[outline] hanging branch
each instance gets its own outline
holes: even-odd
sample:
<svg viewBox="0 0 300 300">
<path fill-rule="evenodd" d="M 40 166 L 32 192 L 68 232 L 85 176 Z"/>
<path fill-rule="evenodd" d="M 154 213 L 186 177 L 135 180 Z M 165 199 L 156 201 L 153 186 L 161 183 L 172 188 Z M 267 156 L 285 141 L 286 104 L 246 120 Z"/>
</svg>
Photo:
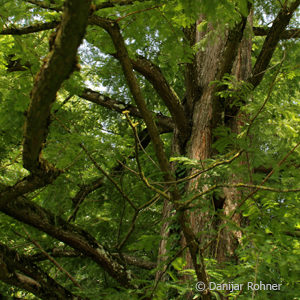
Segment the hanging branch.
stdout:
<svg viewBox="0 0 300 300">
<path fill-rule="evenodd" d="M 142 259 L 142 258 L 127 254 L 128 253 L 112 253 L 112 255 L 118 257 L 122 258 L 127 265 L 132 265 L 143 269 L 150 270 L 154 269 L 156 267 L 156 263 Z M 69 250 L 57 248 L 52 248 L 54 249 L 47 249 L 46 252 L 53 257 L 62 258 L 81 258 L 86 257 L 86 256 L 79 252 L 74 250 Z M 40 253 L 36 253 L 32 255 L 26 255 L 26 258 L 32 262 L 37 262 L 46 260 L 47 258 L 44 254 Z"/>
<path fill-rule="evenodd" d="M 135 224 L 139 213 L 139 210 L 136 210 L 132 218 L 130 227 L 126 235 L 123 239 L 117 246 L 117 250 L 120 251 L 122 250 L 130 236 L 133 232 L 135 228 Z"/>
<path fill-rule="evenodd" d="M 191 208 L 193 207 L 189 206 L 191 203 L 205 195 L 210 193 L 217 189 L 226 187 L 227 188 L 239 188 L 256 189 L 256 193 L 259 190 L 274 192 L 279 193 L 295 193 L 300 192 L 300 188 L 292 189 L 281 189 L 260 185 L 241 183 L 237 183 L 235 184 L 220 184 L 214 185 L 202 192 L 197 194 L 190 199 L 182 203 L 182 209 L 186 210 Z"/>
<path fill-rule="evenodd" d="M 153 262 L 142 259 L 141 258 L 126 254 L 122 253 L 119 256 L 125 260 L 126 264 L 131 265 L 144 269 L 148 270 L 152 270 L 157 267 L 155 262 Z"/>
<path fill-rule="evenodd" d="M 273 78 L 269 88 L 267 96 L 264 101 L 261 107 L 260 108 L 250 121 L 247 129 L 246 136 L 249 136 L 250 131 L 255 121 L 259 115 L 262 111 L 269 100 L 272 94 L 273 89 L 275 85 L 277 78 L 281 70 L 282 65 L 285 59 L 286 53 L 285 55 L 285 51 L 282 59 L 279 64 L 279 67 Z"/>
<path fill-rule="evenodd" d="M 174 181 L 174 177 L 172 174 L 170 165 L 168 159 L 164 150 L 164 146 L 159 134 L 157 127 L 143 97 L 135 75 L 133 71 L 133 67 L 126 48 L 124 40 L 120 32 L 120 29 L 117 23 L 111 20 L 102 18 L 97 16 L 91 16 L 93 23 L 105 29 L 111 37 L 119 58 L 126 79 L 131 92 L 139 110 L 147 126 L 161 170 L 165 181 Z M 184 211 L 180 211 L 180 199 L 181 197 L 176 185 L 171 184 L 172 188 L 170 192 L 171 196 L 171 200 L 174 204 L 176 210 L 178 210 L 178 219 L 183 232 L 188 244 L 193 263 L 198 280 L 202 281 L 206 284 L 208 283 L 208 279 L 206 273 L 203 259 L 198 260 L 199 252 L 199 245 L 196 237 L 188 221 L 188 218 Z"/>
<path fill-rule="evenodd" d="M 181 255 L 188 246 L 188 244 L 185 245 L 185 246 L 180 249 L 170 258 L 169 258 L 164 267 L 164 270 L 161 272 L 160 273 L 158 279 L 157 279 L 151 293 L 152 297 L 153 296 L 157 288 L 159 283 L 161 280 L 163 276 L 171 265 L 175 260 L 175 259 Z"/>
<path fill-rule="evenodd" d="M 81 253 L 72 249 L 73 250 L 68 250 L 60 248 L 51 248 L 53 249 L 49 249 L 43 250 L 47 252 L 47 254 L 53 257 L 60 258 L 70 258 L 83 257 L 85 256 Z M 44 261 L 48 259 L 49 258 L 42 253 L 40 252 L 37 253 L 28 255 L 25 256 L 33 262 L 37 262 Z"/>
<path fill-rule="evenodd" d="M 57 26 L 60 22 L 59 20 L 54 20 L 54 21 L 42 23 L 37 23 L 27 26 L 22 27 L 18 27 L 14 25 L 1 30 L 0 31 L 0 35 L 22 35 L 34 33 L 42 31 L 49 30 L 56 28 Z M 288 29 L 284 31 L 280 34 L 280 40 L 287 39 L 296 39 L 300 37 L 300 29 L 298 28 L 291 28 L 293 29 Z M 252 29 L 255 36 L 267 36 L 271 28 L 255 27 L 255 25 Z M 100 6 L 105 6 L 105 2 L 98 5 Z M 112 5 L 112 3 L 108 3 L 107 1 L 107 5 L 109 4 Z M 99 6 L 97 5 L 96 5 L 97 8 Z"/>
<path fill-rule="evenodd" d="M 222 165 L 229 164 L 239 157 L 244 151 L 245 150 L 241 150 L 235 154 L 230 158 L 226 160 L 218 161 L 215 163 L 214 163 L 205 169 L 197 171 L 186 177 L 179 179 L 175 180 L 177 181 L 165 182 L 166 183 L 180 183 L 188 181 L 193 179 L 217 167 Z M 204 167 L 201 160 L 202 168 L 204 168 Z M 157 182 L 155 183 L 159 183 L 161 182 Z"/>
<path fill-rule="evenodd" d="M 107 177 L 109 181 L 113 184 L 121 195 L 130 205 L 136 212 L 137 208 L 133 202 L 123 191 L 117 182 L 101 167 L 92 156 L 83 144 L 80 144 L 80 146 L 84 151 L 87 155 L 96 168 L 98 170 L 106 177 Z"/>
<path fill-rule="evenodd" d="M 18 197 L 12 198 L 4 206 L 0 206 L 0 210 L 7 215 L 21 222 L 34 227 L 39 230 L 46 233 L 60 241 L 61 241 L 83 254 L 89 257 L 100 266 L 117 281 L 124 287 L 134 287 L 130 280 L 132 280 L 131 276 L 124 266 L 113 257 L 109 251 L 92 236 L 90 234 L 79 227 L 71 224 L 66 221 L 65 220 L 33 202 L 28 200 L 24 197 Z"/>
<path fill-rule="evenodd" d="M 118 24 L 110 20 L 100 18 L 96 18 L 97 23 L 109 33 L 115 46 L 125 76 L 131 92 L 136 103 L 147 126 L 154 148 L 161 170 L 163 173 L 165 181 L 173 181 L 174 178 L 171 172 L 171 168 L 167 157 L 155 123 L 151 114 L 148 109 L 135 76 L 131 62 L 122 36 Z M 193 263 L 198 280 L 208 283 L 208 281 L 203 260 L 199 259 L 199 245 L 196 237 L 188 221 L 188 218 L 185 212 L 179 210 L 180 208 L 180 199 L 181 197 L 176 185 L 173 185 L 170 193 L 172 202 L 173 202 L 176 210 L 178 210 L 178 219 L 183 232 L 188 244 Z"/>
<path fill-rule="evenodd" d="M 112 1 L 103 2 L 96 5 L 94 3 L 92 9 L 95 11 L 107 8 L 109 8 L 117 6 L 122 6 L 131 5 L 135 3 L 133 2 L 146 2 L 150 0 L 110 0 Z M 44 1 L 38 0 L 25 0 L 25 1 L 38 7 L 41 8 L 58 12 L 62 11 L 62 7 L 61 6 L 57 6 Z"/>
<path fill-rule="evenodd" d="M 81 143 L 78 144 L 86 154 L 96 168 L 98 170 L 106 177 L 107 177 L 110 182 L 115 186 L 117 190 L 125 200 L 129 203 L 132 208 L 136 211 L 137 209 L 135 205 L 131 199 L 126 195 L 116 181 L 99 165 L 89 152 L 85 146 Z M 64 125 L 56 116 L 53 116 L 67 132 L 71 134 L 71 130 Z"/>
<path fill-rule="evenodd" d="M 118 6 L 122 6 L 131 5 L 135 3 L 133 2 L 147 2 L 151 0 L 111 0 L 106 2 L 100 3 L 95 6 L 95 10 L 99 10 L 101 9 L 113 7 Z"/>
<path fill-rule="evenodd" d="M 164 6 L 162 4 L 161 5 L 157 5 L 155 6 L 142 9 L 132 12 L 129 13 L 123 16 L 118 18 L 116 21 L 117 22 L 119 22 L 124 19 L 132 15 L 140 13 L 151 10 Z"/>
</svg>

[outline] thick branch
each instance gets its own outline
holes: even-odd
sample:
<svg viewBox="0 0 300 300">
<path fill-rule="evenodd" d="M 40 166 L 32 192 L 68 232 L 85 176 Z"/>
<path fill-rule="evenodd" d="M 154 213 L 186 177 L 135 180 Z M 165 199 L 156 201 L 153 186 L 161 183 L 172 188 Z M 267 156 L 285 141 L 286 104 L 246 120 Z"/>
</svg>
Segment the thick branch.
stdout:
<svg viewBox="0 0 300 300">
<path fill-rule="evenodd" d="M 296 38 L 300 38 L 300 29 L 298 28 L 294 28 L 296 29 L 290 29 L 286 30 L 280 34 L 280 39 L 287 39 Z M 269 34 L 270 28 L 257 27 L 253 27 L 253 32 L 255 36 L 265 36 Z"/>
<path fill-rule="evenodd" d="M 117 101 L 98 92 L 93 91 L 89 89 L 87 89 L 78 96 L 82 98 L 112 110 L 115 111 L 122 113 L 124 110 L 128 110 L 132 116 L 140 118 L 142 118 L 141 114 L 137 107 L 133 105 L 124 103 L 125 102 Z M 160 114 L 156 114 L 157 124 L 162 130 L 160 130 L 164 133 L 173 131 L 174 127 L 172 120 L 168 117 L 164 116 Z"/>
<path fill-rule="evenodd" d="M 46 251 L 51 257 L 60 258 L 71 258 L 84 257 L 84 255 L 77 251 L 73 250 L 68 250 L 60 248 L 55 248 L 51 249 L 47 249 Z M 42 253 L 40 252 L 34 254 L 25 256 L 30 260 L 30 261 L 35 262 L 43 261 L 48 259 L 49 258 Z"/>
<path fill-rule="evenodd" d="M 146 2 L 150 0 L 112 0 L 110 1 L 109 1 L 97 4 L 95 9 L 98 10 L 102 9 L 107 8 L 118 6 L 132 5 L 135 2 Z"/>
<path fill-rule="evenodd" d="M 43 23 L 37 23 L 32 25 L 19 28 L 15 27 L 12 27 L 4 29 L 0 31 L 0 35 L 20 35 L 33 33 L 56 28 L 60 22 L 55 20 L 55 21 Z"/>
<path fill-rule="evenodd" d="M 62 11 L 62 8 L 58 6 L 53 5 L 43 1 L 35 0 L 24 0 L 27 2 L 34 5 L 39 7 L 45 9 L 51 10 L 59 12 L 60 11 Z"/>
<path fill-rule="evenodd" d="M 87 232 L 78 227 L 71 224 L 31 201 L 30 201 L 23 197 L 18 197 L 16 198 L 12 198 L 4 203 L 0 202 L 0 211 L 19 221 L 32 226 L 67 244 L 76 250 L 91 258 L 124 287 L 132 287 L 130 282 L 131 278 L 125 267 L 121 264 L 100 244 Z"/>
<path fill-rule="evenodd" d="M 147 261 L 141 258 L 126 254 L 121 254 L 122 258 L 124 258 L 126 264 L 130 265 L 144 269 L 151 270 L 155 268 L 156 268 L 157 264 L 155 262 Z"/>
<path fill-rule="evenodd" d="M 132 5 L 135 2 L 146 2 L 150 0 L 110 0 L 112 1 L 103 2 L 96 5 L 95 4 L 94 10 L 98 10 L 118 6 Z M 35 5 L 41 8 L 50 10 L 57 11 L 57 12 L 62 11 L 62 8 L 60 6 L 56 6 L 43 1 L 35 0 L 24 0 L 27 2 Z"/>
<path fill-rule="evenodd" d="M 29 259 L 26 256 L 19 253 L 14 250 L 10 249 L 4 244 L 0 243 L 0 280 L 10 285 L 13 285 L 30 292 L 34 294 L 38 297 L 42 299 L 74 299 L 84 299 L 74 295 L 63 287 L 50 277 L 37 266 Z"/>
<path fill-rule="evenodd" d="M 56 20 L 55 21 L 43 23 L 38 23 L 31 25 L 23 27 L 11 27 L 4 29 L 0 31 L 0 35 L 20 35 L 33 33 L 56 28 L 60 21 Z M 281 33 L 280 39 L 300 38 L 300 28 L 294 28 L 292 29 L 288 29 Z M 253 32 L 255 36 L 264 36 L 268 35 L 270 28 L 258 27 L 253 27 Z M 149 64 L 149 66 L 153 65 L 151 62 L 142 57 L 137 60 L 132 60 L 134 68 L 146 77 L 147 70 L 143 74 L 143 66 L 138 67 L 138 60 L 141 59 L 146 60 Z M 114 7 L 114 4 L 110 2 L 103 2 L 95 7 Z M 123 1 L 126 2 L 134 2 L 132 1 Z M 174 98 L 177 99 L 176 93 Z M 171 90 L 170 92 L 172 93 L 175 91 Z M 160 72 L 159 68 L 155 66 L 159 71 Z"/>
<path fill-rule="evenodd" d="M 145 122 L 151 138 L 161 170 L 164 174 L 165 179 L 168 180 L 173 179 L 173 178 L 170 172 L 170 167 L 169 162 L 165 153 L 163 143 L 159 136 L 159 132 L 155 123 L 153 117 L 152 113 L 148 109 L 145 100 L 142 94 L 138 83 L 135 75 L 133 71 L 133 67 L 126 48 L 124 40 L 120 32 L 120 28 L 116 22 L 96 16 L 92 16 L 90 20 L 94 24 L 103 28 L 108 32 L 112 39 L 126 79 L 130 90 L 136 103 L 141 115 Z"/>
<path fill-rule="evenodd" d="M 51 183 L 56 179 L 60 172 L 54 169 L 50 169 L 41 174 L 38 175 L 40 176 L 30 175 L 19 181 L 13 186 L 2 186 L 0 192 L 0 209 L 6 205 L 12 199 L 34 191 L 47 185 Z"/>
<path fill-rule="evenodd" d="M 81 202 L 82 202 L 83 199 L 89 194 L 102 186 L 103 186 L 103 178 L 101 177 L 102 178 L 98 178 L 89 184 L 84 185 L 80 186 L 80 189 L 75 196 L 71 199 L 74 205 L 74 206 Z"/>
<path fill-rule="evenodd" d="M 89 13 L 90 1 L 70 0 L 65 2 L 65 8 L 61 24 L 56 36 L 53 48 L 45 60 L 44 64 L 39 72 L 36 76 L 34 86 L 31 92 L 31 99 L 25 123 L 25 128 L 23 146 L 23 163 L 25 168 L 32 172 L 37 172 L 44 164 L 40 157 L 41 152 L 43 145 L 48 133 L 49 120 L 51 107 L 56 98 L 56 93 L 59 89 L 63 81 L 68 78 L 73 71 L 76 64 L 76 53 L 84 35 Z"/>
<path fill-rule="evenodd" d="M 268 66 L 278 43 L 280 39 L 282 32 L 284 32 L 286 27 L 289 23 L 295 11 L 300 4 L 300 0 L 295 0 L 289 7 L 285 6 L 281 9 L 268 32 L 268 34 L 265 40 L 259 55 L 254 66 L 252 74 L 253 74 L 249 81 L 252 84 L 254 88 L 258 86 L 261 81 Z"/>
<path fill-rule="evenodd" d="M 159 67 L 152 63 L 152 62 L 141 56 L 136 59 L 131 59 L 131 61 L 133 68 L 145 77 L 153 86 L 169 110 L 173 120 L 179 130 L 181 139 L 185 140 L 189 137 L 190 133 L 190 126 L 186 116 L 183 108 L 177 95 L 173 89 L 172 89 L 162 73 Z"/>
<path fill-rule="evenodd" d="M 295 229 L 295 231 L 291 232 L 284 232 L 284 234 L 288 235 L 288 236 L 300 238 L 300 233 L 299 229 Z"/>
<path fill-rule="evenodd" d="M 247 22 L 247 17 L 243 16 L 241 20 L 235 27 L 230 30 L 229 31 L 228 36 L 222 57 L 217 77 L 218 80 L 221 80 L 223 76 L 227 73 L 230 74 L 239 49 L 239 45 L 243 37 L 244 30 Z"/>
<path fill-rule="evenodd" d="M 138 257 L 127 254 L 121 253 L 122 254 L 116 253 L 112 253 L 113 256 L 122 259 L 128 265 L 130 265 L 144 269 L 151 270 L 155 268 L 156 268 L 157 264 L 154 262 L 148 261 Z M 58 258 L 73 258 L 84 257 L 84 255 L 74 250 L 69 250 L 57 248 L 55 248 L 47 250 L 47 253 L 53 257 Z M 42 253 L 37 253 L 35 254 L 26 256 L 30 261 L 34 262 L 47 260 L 47 257 Z"/>
<path fill-rule="evenodd" d="M 104 28 L 110 35 L 114 44 L 119 59 L 123 69 L 124 74 L 127 80 L 128 85 L 140 112 L 147 126 L 162 173 L 163 172 L 165 181 L 173 181 L 174 179 L 167 156 L 166 155 L 162 141 L 160 138 L 159 133 L 151 113 L 147 107 L 138 84 L 137 80 L 133 71 L 133 67 L 126 48 L 124 40 L 121 34 L 118 24 L 110 20 L 94 16 L 93 20 L 94 24 Z M 190 227 L 186 213 L 183 211 L 178 211 L 178 219 L 189 247 L 198 280 L 203 281 L 206 285 L 208 282 L 207 277 L 205 272 L 203 260 L 199 264 L 196 257 L 199 256 L 199 246 L 195 235 L 193 231 Z M 175 184 L 172 188 L 170 194 L 176 210 L 180 209 L 180 194 Z"/>
</svg>

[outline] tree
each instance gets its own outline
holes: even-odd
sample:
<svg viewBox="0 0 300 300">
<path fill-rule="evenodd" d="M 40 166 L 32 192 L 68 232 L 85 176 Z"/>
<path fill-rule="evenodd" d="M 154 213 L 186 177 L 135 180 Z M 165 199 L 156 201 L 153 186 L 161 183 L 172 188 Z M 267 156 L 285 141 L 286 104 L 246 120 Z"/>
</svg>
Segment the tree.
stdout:
<svg viewBox="0 0 300 300">
<path fill-rule="evenodd" d="M 296 16 L 300 1 L 191 1 L 175 0 L 169 1 L 117 0 L 113 1 L 51 0 L 0 1 L 2 29 L 0 33 L 1 75 L 1 170 L 0 201 L 2 241 L 0 247 L 2 293 L 9 296 L 48 299 L 120 299 L 178 299 L 197 298 L 202 299 L 297 298 L 297 255 L 299 251 L 299 154 L 299 98 L 296 41 L 300 34 Z M 246 283 L 283 284 L 280 290 L 250 289 Z M 245 289 L 222 288 L 216 289 L 214 285 L 224 283 L 245 284 Z M 197 281 L 205 284 L 204 292 L 194 288 Z"/>
</svg>

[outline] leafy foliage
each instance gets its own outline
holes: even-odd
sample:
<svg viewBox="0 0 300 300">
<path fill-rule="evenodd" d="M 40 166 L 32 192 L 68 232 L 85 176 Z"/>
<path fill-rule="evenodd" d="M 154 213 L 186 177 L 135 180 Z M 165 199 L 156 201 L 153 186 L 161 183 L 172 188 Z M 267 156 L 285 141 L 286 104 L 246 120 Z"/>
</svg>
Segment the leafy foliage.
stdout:
<svg viewBox="0 0 300 300">
<path fill-rule="evenodd" d="M 43 270 L 72 293 L 91 299 L 140 299 L 144 296 L 156 299 L 185 299 L 193 294 L 194 299 L 202 296 L 194 288 L 197 278 L 195 270 L 186 268 L 186 249 L 181 251 L 182 232 L 179 224 L 180 211 L 172 210 L 168 218 L 170 236 L 166 248 L 167 261 L 157 265 L 163 221 L 164 198 L 173 188 L 168 187 L 152 142 L 142 147 L 144 140 L 137 140 L 134 130 L 140 138 L 147 127 L 138 116 L 130 116 L 131 123 L 119 112 L 81 97 L 87 87 L 121 103 L 123 111 L 134 102 L 120 63 L 113 55 L 116 50 L 108 33 L 97 26 L 90 24 L 77 54 L 82 71 L 75 72 L 63 84 L 51 109 L 49 132 L 42 151 L 43 158 L 63 172 L 54 182 L 17 197 L 24 197 L 83 229 L 105 246 L 117 262 L 126 260 L 126 256 L 132 256 L 150 266 L 142 268 L 127 261 L 126 266 L 134 275 L 135 288 L 125 288 L 84 253 L 75 253 L 73 257 L 56 256 L 55 251 L 74 251 L 72 247 L 35 228 L 29 226 L 1 212 L 0 232 L 1 242 L 29 258 Z M 223 197 L 224 189 L 233 176 L 249 186 L 237 187 L 241 201 L 237 211 L 247 221 L 239 227 L 228 215 L 222 219 L 231 232 L 242 231 L 242 236 L 234 259 L 221 265 L 211 254 L 204 257 L 205 269 L 211 282 L 221 283 L 232 282 L 239 284 L 249 282 L 282 283 L 281 291 L 233 291 L 223 295 L 229 299 L 300 299 L 299 286 L 299 188 L 299 128 L 300 120 L 298 50 L 294 39 L 279 42 L 263 80 L 257 88 L 228 74 L 209 84 L 218 88 L 216 95 L 221 106 L 230 98 L 230 108 L 237 106 L 243 116 L 238 133 L 223 124 L 213 129 L 213 156 L 200 160 L 173 152 L 173 133 L 165 133 L 161 135 L 167 157 L 177 171 L 178 186 L 182 196 L 179 203 L 193 205 L 187 208 L 190 214 L 200 209 L 209 219 L 197 237 L 209 233 L 218 236 L 223 228 L 211 229 L 220 212 L 215 200 Z M 115 5 L 93 12 L 98 17 L 118 20 L 130 58 L 135 59 L 139 54 L 157 65 L 164 77 L 183 103 L 186 96 L 185 67 L 192 63 L 196 52 L 206 47 L 210 41 L 190 46 L 182 30 L 196 23 L 201 13 L 207 19 L 198 25 L 198 32 L 206 32 L 208 26 L 216 27 L 212 38 L 219 39 L 220 34 L 231 29 L 247 15 L 250 4 L 254 6 L 254 24 L 266 24 L 275 17 L 280 8 L 280 1 L 195 1 L 174 0 L 170 1 L 134 1 L 128 5 Z M 22 158 L 24 125 L 36 74 L 42 65 L 49 50 L 48 40 L 51 32 L 42 31 L 24 35 L 0 35 L 0 192 L 8 187 L 13 187 L 30 173 L 23 166 Z M 57 20 L 60 12 L 18 0 L 10 1 L 0 0 L 0 23 L 2 28 L 25 27 L 32 24 Z M 168 108 L 150 82 L 141 75 L 136 75 L 148 108 L 158 120 L 161 115 L 171 120 Z M 0 281 L 0 296 L 37 299 L 32 293 L 16 286 L 5 284 Z M 254 64 L 262 48 L 263 37 L 253 37 L 252 58 Z M 41 253 L 41 248 L 50 253 L 61 268 L 57 268 L 46 256 L 36 262 L 33 257 Z M 27 69 L 10 72 L 7 67 L 9 56 Z M 32 1 L 61 8 L 63 1 Z M 251 195 L 257 186 L 263 186 L 269 173 L 273 172 L 267 182 L 268 191 L 261 188 Z M 76 287 L 63 270 L 67 270 L 80 286 Z M 222 292 L 213 291 L 211 299 L 220 299 Z M 88 192 L 89 187 L 101 178 L 101 184 Z M 162 269 L 164 280 L 156 281 L 155 277 Z M 188 181 L 198 188 L 187 190 Z M 198 172 L 205 175 L 193 176 L 194 182 L 188 177 Z M 81 191 L 88 193 L 82 198 L 77 198 Z M 107 1 L 95 1 L 94 5 L 102 5 Z M 290 24 L 297 26 L 295 17 Z M 242 154 L 231 159 L 239 150 Z M 41 247 L 37 247 L 32 241 L 37 241 Z"/>
</svg>

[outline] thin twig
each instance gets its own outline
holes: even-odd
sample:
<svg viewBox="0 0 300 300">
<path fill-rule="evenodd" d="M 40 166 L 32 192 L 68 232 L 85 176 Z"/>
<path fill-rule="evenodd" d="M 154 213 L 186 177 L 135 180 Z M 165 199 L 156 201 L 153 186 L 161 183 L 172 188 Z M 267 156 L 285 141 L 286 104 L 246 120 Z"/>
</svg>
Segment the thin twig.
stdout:
<svg viewBox="0 0 300 300">
<path fill-rule="evenodd" d="M 239 157 L 244 151 L 245 150 L 240 150 L 240 151 L 236 153 L 233 157 L 227 160 L 220 161 L 213 164 L 207 168 L 199 171 L 197 171 L 190 175 L 181 179 L 179 179 L 175 181 L 170 181 L 162 182 L 168 184 L 180 183 L 188 181 L 197 177 L 202 174 L 207 172 L 217 167 L 225 164 L 229 164 Z M 154 182 L 157 183 L 162 183 L 160 182 Z M 203 164 L 202 167 L 203 169 Z"/>
<path fill-rule="evenodd" d="M 272 176 L 275 171 L 275 169 L 274 167 L 264 179 L 259 186 L 256 186 L 254 190 L 245 197 L 237 206 L 235 210 L 234 210 L 229 218 L 230 219 L 234 218 L 233 217 L 236 213 L 239 208 L 251 197 L 259 190 L 264 188 L 262 187 L 267 180 Z M 300 142 L 298 142 L 293 148 L 293 149 L 289 151 L 281 161 L 277 164 L 277 168 L 279 168 L 285 161 L 296 149 L 300 144 Z M 281 191 L 277 191 L 279 192 L 283 192 L 282 189 Z M 297 189 L 293 191 L 299 191 Z"/>
<path fill-rule="evenodd" d="M 139 160 L 138 141 L 138 136 L 135 124 L 133 124 L 129 116 L 129 111 L 125 111 L 123 112 L 134 134 L 135 142 L 135 152 L 136 160 L 139 172 L 139 175 L 142 181 L 147 187 L 151 189 L 157 193 L 162 195 L 165 198 L 170 201 L 171 199 L 166 193 L 158 189 L 149 183 L 148 179 L 145 176 L 142 170 L 141 165 Z"/>
<path fill-rule="evenodd" d="M 56 114 L 69 100 L 75 95 L 73 94 L 69 94 L 64 100 L 61 104 L 53 113 Z"/>
<path fill-rule="evenodd" d="M 116 161 L 121 164 L 123 167 L 127 169 L 131 172 L 137 176 L 139 176 L 139 173 L 129 167 L 125 164 L 119 160 Z"/>
<path fill-rule="evenodd" d="M 215 190 L 215 189 L 227 187 L 228 188 L 246 188 L 255 189 L 255 192 L 259 190 L 281 193 L 300 192 L 300 188 L 294 189 L 278 189 L 276 188 L 263 186 L 263 181 L 261 185 L 247 184 L 243 183 L 229 184 L 217 184 L 212 186 L 208 189 L 194 196 L 193 197 L 182 204 L 182 208 L 184 209 L 188 209 L 190 204 L 197 199 Z"/>
<path fill-rule="evenodd" d="M 282 65 L 285 59 L 286 53 L 285 55 L 285 51 L 282 60 L 277 65 L 279 64 L 279 67 L 277 71 L 274 76 L 269 89 L 267 96 L 262 105 L 255 115 L 251 120 L 247 130 L 246 136 L 249 136 L 250 130 L 254 122 L 258 116 L 262 111 L 269 100 L 270 98 L 278 76 L 280 72 L 281 68 Z"/>
<path fill-rule="evenodd" d="M 167 270 L 175 259 L 182 254 L 185 249 L 190 245 L 187 244 L 177 252 L 174 256 L 170 258 L 166 265 L 164 266 L 164 270 L 160 272 L 159 276 L 155 283 L 155 284 L 151 293 L 151 300 L 153 296 L 156 289 L 163 276 L 166 272 Z"/>
<path fill-rule="evenodd" d="M 123 209 L 122 209 L 119 223 L 117 235 L 117 246 L 120 242 L 121 228 L 122 228 L 123 220 L 125 212 L 126 206 L 126 202 L 123 197 L 124 202 L 123 200 Z"/>
<path fill-rule="evenodd" d="M 57 6 L 53 6 L 47 3 L 48 2 L 33 0 L 25 0 L 25 2 L 27 2 L 31 4 L 35 5 L 41 8 L 50 10 L 58 12 L 61 12 L 62 10 L 62 8 Z"/>
<path fill-rule="evenodd" d="M 158 168 L 156 169 L 159 169 L 159 166 L 157 164 L 152 158 L 146 151 L 144 147 L 143 148 L 142 143 L 138 135 L 138 133 L 136 137 L 138 142 L 138 143 L 140 147 L 145 154 L 153 164 L 154 165 Z"/>
<path fill-rule="evenodd" d="M 134 210 L 138 210 L 137 209 L 135 205 L 131 199 L 125 194 L 119 186 L 117 182 L 101 167 L 91 155 L 85 146 L 81 143 L 79 143 L 79 145 L 87 155 L 94 165 L 103 175 L 109 179 L 116 188 L 118 191 L 128 202 Z M 67 132 L 71 134 L 71 130 L 66 127 L 54 114 L 53 116 L 61 125 Z"/>
<path fill-rule="evenodd" d="M 134 210 L 136 211 L 137 209 L 135 205 L 131 199 L 126 195 L 116 181 L 101 167 L 91 155 L 83 144 L 80 143 L 80 147 L 82 148 L 94 165 L 104 176 L 108 178 L 108 179 L 116 188 L 123 198 L 127 200 L 127 201 Z"/>
<path fill-rule="evenodd" d="M 23 229 L 29 240 L 45 255 L 49 260 L 50 261 L 61 271 L 66 274 L 69 279 L 74 283 L 74 285 L 81 289 L 82 289 L 78 282 L 74 279 L 70 273 L 66 270 L 53 258 L 43 249 L 39 243 L 32 238 L 24 227 L 23 228 Z"/>
<path fill-rule="evenodd" d="M 135 223 L 137 219 L 139 213 L 138 209 L 134 214 L 132 218 L 131 225 L 126 235 L 122 241 L 117 247 L 118 250 L 121 251 L 127 241 L 132 233 L 133 233 L 135 227 Z"/>
<path fill-rule="evenodd" d="M 156 194 L 154 197 L 144 204 L 139 207 L 138 209 L 139 211 L 143 210 L 147 208 L 157 201 L 158 201 L 161 195 L 160 194 Z"/>
<path fill-rule="evenodd" d="M 132 12 L 129 13 L 123 16 L 118 18 L 116 21 L 117 22 L 119 22 L 124 19 L 128 17 L 129 16 L 143 12 L 151 10 L 158 8 L 162 6 L 162 5 L 163 4 L 159 5 L 156 6 L 143 9 Z"/>
</svg>

